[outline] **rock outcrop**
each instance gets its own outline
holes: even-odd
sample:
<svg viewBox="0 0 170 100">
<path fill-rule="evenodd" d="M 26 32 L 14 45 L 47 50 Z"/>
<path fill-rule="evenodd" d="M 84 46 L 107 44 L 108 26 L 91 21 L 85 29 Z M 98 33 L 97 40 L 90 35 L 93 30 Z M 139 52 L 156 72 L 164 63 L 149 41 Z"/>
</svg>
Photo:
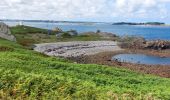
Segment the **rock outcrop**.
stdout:
<svg viewBox="0 0 170 100">
<path fill-rule="evenodd" d="M 108 39 L 114 37 L 118 37 L 118 36 L 112 33 L 104 32 L 98 32 L 100 33 L 95 33 L 102 37 L 107 39 L 108 37 Z"/>
<path fill-rule="evenodd" d="M 0 23 L 0 38 L 6 39 L 12 41 L 16 41 L 16 40 L 15 36 L 12 35 L 10 30 L 8 26 L 5 24 L 1 22 Z"/>
<path fill-rule="evenodd" d="M 170 41 L 162 40 L 145 40 L 144 38 L 140 37 L 124 37 L 126 38 L 122 38 L 122 40 L 120 42 L 119 46 L 123 48 L 138 49 L 148 49 L 159 50 L 170 49 Z"/>
<path fill-rule="evenodd" d="M 120 42 L 119 45 L 119 46 L 123 48 L 136 49 L 144 49 L 145 48 L 146 40 L 145 39 L 141 37 L 130 36 L 126 36 L 122 38 L 118 41 Z"/>
<path fill-rule="evenodd" d="M 97 35 L 96 36 L 104 37 L 103 38 L 107 39 L 119 37 L 117 35 L 112 33 L 106 32 L 102 32 L 99 30 L 96 31 L 98 32 L 84 32 L 80 34 L 82 35 L 93 36 Z"/>
<path fill-rule="evenodd" d="M 145 48 L 153 49 L 157 50 L 170 49 L 170 41 L 161 40 L 157 40 L 155 41 L 150 41 L 146 42 Z"/>
</svg>

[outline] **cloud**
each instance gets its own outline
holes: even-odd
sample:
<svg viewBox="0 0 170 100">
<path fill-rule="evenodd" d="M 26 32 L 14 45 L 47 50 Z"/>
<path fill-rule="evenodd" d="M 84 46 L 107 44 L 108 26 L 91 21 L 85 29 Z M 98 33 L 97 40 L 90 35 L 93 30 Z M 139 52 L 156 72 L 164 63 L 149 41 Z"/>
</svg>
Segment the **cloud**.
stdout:
<svg viewBox="0 0 170 100">
<path fill-rule="evenodd" d="M 100 18 L 116 18 L 114 17 L 121 18 L 152 18 L 153 16 L 157 18 L 163 18 L 170 17 L 168 14 L 170 9 L 168 6 L 170 6 L 170 0 L 42 0 L 4 0 L 0 2 L 0 18 L 11 18 L 18 19 L 16 18 L 25 19 L 52 19 L 57 20 L 78 19 L 86 19 L 90 18 L 95 19 Z"/>
</svg>

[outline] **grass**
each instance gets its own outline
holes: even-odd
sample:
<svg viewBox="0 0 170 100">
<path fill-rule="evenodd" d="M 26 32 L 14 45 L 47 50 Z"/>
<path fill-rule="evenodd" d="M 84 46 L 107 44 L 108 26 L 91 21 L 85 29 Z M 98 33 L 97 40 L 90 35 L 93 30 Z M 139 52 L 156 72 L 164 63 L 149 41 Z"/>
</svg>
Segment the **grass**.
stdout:
<svg viewBox="0 0 170 100">
<path fill-rule="evenodd" d="M 97 35 L 83 35 L 71 36 L 67 37 L 67 36 L 61 38 L 57 38 L 55 34 L 57 33 L 54 31 L 50 31 L 52 32 L 49 36 L 48 34 L 48 30 L 44 29 L 37 28 L 28 26 L 15 26 L 10 28 L 13 35 L 17 38 L 17 42 L 22 45 L 26 47 L 30 47 L 34 44 L 38 43 L 42 43 L 57 42 L 75 41 L 85 41 L 104 40 L 101 36 Z"/>
<path fill-rule="evenodd" d="M 155 76 L 141 74 L 134 72 L 128 70 L 111 67 L 92 64 L 76 64 L 61 58 L 49 57 L 44 55 L 24 48 L 20 44 L 10 42 L 6 40 L 0 39 L 0 48 L 4 48 L 0 51 L 0 99 L 7 100 L 19 99 L 24 100 L 36 99 L 40 100 L 44 99 L 57 100 L 114 100 L 117 95 L 120 100 L 127 100 L 122 97 L 128 95 L 129 100 L 139 100 L 143 99 L 144 100 L 148 98 L 157 98 L 166 100 L 170 99 L 170 79 L 163 78 Z"/>
<path fill-rule="evenodd" d="M 17 26 L 10 27 L 11 32 L 14 34 L 27 34 L 27 33 L 31 34 L 32 32 L 32 34 L 37 33 L 48 34 L 48 30 L 47 29 L 35 28 L 35 27 L 20 25 L 22 26 L 19 25 Z M 55 32 L 53 31 L 51 31 L 51 34 L 55 34 Z"/>
<path fill-rule="evenodd" d="M 61 42 L 74 41 L 92 41 L 105 40 L 103 39 L 102 38 L 102 37 L 98 35 L 80 35 L 76 36 L 73 36 L 69 38 L 59 38 L 58 37 L 57 42 Z"/>
<path fill-rule="evenodd" d="M 52 37 L 56 37 L 55 36 L 56 33 L 53 31 L 52 30 L 50 35 L 48 35 L 48 30 L 46 29 L 37 28 L 28 26 L 13 26 L 15 27 L 10 27 L 11 32 L 14 36 L 15 35 L 16 38 L 18 43 L 26 47 L 30 46 L 36 43 L 45 42 L 51 42 L 57 40 Z"/>
</svg>

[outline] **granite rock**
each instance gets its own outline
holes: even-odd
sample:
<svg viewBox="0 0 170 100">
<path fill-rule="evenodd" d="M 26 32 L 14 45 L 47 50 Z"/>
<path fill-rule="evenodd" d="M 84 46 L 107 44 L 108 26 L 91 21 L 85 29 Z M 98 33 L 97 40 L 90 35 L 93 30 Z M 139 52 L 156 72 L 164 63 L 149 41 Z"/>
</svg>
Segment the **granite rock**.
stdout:
<svg viewBox="0 0 170 100">
<path fill-rule="evenodd" d="M 16 39 L 14 35 L 12 35 L 10 30 L 8 26 L 5 24 L 1 22 L 0 23 L 0 38 L 6 39 L 12 41 L 16 41 Z"/>
</svg>

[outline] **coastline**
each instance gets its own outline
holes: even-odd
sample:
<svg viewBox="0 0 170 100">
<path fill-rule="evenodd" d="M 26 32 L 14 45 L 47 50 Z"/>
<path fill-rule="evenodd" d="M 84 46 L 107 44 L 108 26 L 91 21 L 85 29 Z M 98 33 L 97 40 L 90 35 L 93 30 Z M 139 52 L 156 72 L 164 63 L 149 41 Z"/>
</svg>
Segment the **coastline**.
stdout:
<svg viewBox="0 0 170 100">
<path fill-rule="evenodd" d="M 125 53 L 142 53 L 142 54 L 158 56 L 163 57 L 170 57 L 170 50 L 167 50 L 166 52 L 162 52 L 146 50 L 122 50 L 124 51 L 108 52 L 104 52 L 93 55 L 87 56 L 76 57 L 68 58 L 68 59 L 78 63 L 89 64 L 96 64 L 112 66 L 113 68 L 113 66 L 119 68 L 127 69 L 137 72 L 145 74 L 149 74 L 158 76 L 163 77 L 170 78 L 170 65 L 154 65 L 138 64 L 129 63 L 113 61 L 110 59 L 115 55 Z M 166 53 L 167 51 L 169 53 Z"/>
<path fill-rule="evenodd" d="M 35 44 L 36 47 L 34 49 L 35 51 L 43 53 L 49 56 L 52 56 L 65 58 L 70 60 L 76 63 L 91 64 L 96 64 L 112 66 L 112 67 L 115 66 L 119 68 L 128 69 L 137 72 L 145 74 L 149 74 L 156 75 L 162 77 L 170 78 L 170 65 L 152 65 L 140 64 L 128 63 L 124 62 L 112 61 L 111 59 L 114 55 L 127 53 L 130 54 L 142 54 L 155 56 L 164 57 L 170 57 L 170 49 L 163 50 L 145 49 L 137 49 L 133 48 L 129 49 L 127 48 L 123 49 L 119 47 L 118 43 L 114 41 L 71 41 L 69 42 L 63 42 L 49 43 Z"/>
<path fill-rule="evenodd" d="M 117 42 L 111 41 L 74 41 L 72 42 L 63 42 L 51 43 L 35 44 L 35 48 L 34 49 L 35 51 L 43 53 L 50 56 L 63 57 L 67 58 L 71 57 L 75 57 L 91 55 L 97 54 L 103 52 L 118 51 L 122 50 L 117 44 Z"/>
</svg>

